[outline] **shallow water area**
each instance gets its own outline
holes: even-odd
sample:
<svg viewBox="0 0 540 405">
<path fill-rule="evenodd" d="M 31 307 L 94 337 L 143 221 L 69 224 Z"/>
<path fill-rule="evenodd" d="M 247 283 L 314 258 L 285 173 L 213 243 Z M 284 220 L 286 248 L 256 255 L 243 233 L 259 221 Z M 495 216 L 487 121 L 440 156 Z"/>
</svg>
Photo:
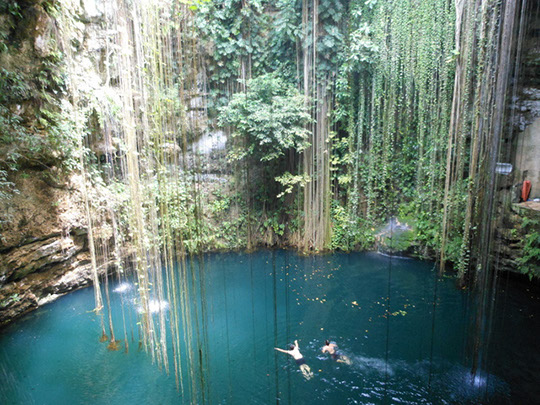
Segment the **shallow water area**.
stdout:
<svg viewBox="0 0 540 405">
<path fill-rule="evenodd" d="M 111 285 L 117 339 L 124 339 L 120 303 L 124 301 L 129 351 L 107 351 L 107 343 L 100 343 L 100 320 L 93 312 L 93 293 L 91 289 L 80 290 L 43 307 L 10 327 L 0 335 L 0 404 L 34 403 L 121 404 L 201 403 L 224 404 L 258 403 L 315 404 L 496 404 L 535 403 L 540 391 L 535 381 L 540 372 L 540 350 L 536 344 L 540 331 L 540 295 L 531 288 L 501 278 L 486 369 L 470 376 L 470 330 L 474 301 L 469 292 L 457 289 L 452 278 L 438 278 L 432 263 L 391 258 L 369 253 L 340 254 L 304 257 L 288 251 L 261 251 L 251 254 L 232 253 L 207 255 L 194 267 L 201 287 L 194 300 L 204 304 L 194 320 L 199 338 L 191 353 L 184 353 L 184 358 L 204 353 L 200 372 L 194 380 L 183 363 L 181 390 L 176 390 L 173 370 L 168 374 L 151 363 L 151 357 L 138 349 L 137 314 L 134 285 L 127 282 Z M 305 379 L 292 358 L 272 348 L 285 348 L 296 339 L 313 375 L 311 379 Z M 326 339 L 337 342 L 341 354 L 351 359 L 351 364 L 338 363 L 320 351 Z M 170 303 L 154 302 L 150 307 L 168 312 Z"/>
</svg>

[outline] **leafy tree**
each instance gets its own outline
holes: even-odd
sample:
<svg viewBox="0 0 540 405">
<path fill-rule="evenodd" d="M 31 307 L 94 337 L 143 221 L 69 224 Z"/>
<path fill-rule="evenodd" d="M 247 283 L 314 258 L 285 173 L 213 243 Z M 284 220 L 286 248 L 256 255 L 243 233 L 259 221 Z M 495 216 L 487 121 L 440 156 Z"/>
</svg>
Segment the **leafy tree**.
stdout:
<svg viewBox="0 0 540 405">
<path fill-rule="evenodd" d="M 253 156 L 260 161 L 271 161 L 283 156 L 288 150 L 301 151 L 309 145 L 307 141 L 309 132 L 306 128 L 311 119 L 306 110 L 304 97 L 293 86 L 286 83 L 275 74 L 266 74 L 247 81 L 247 88 L 246 92 L 234 94 L 229 104 L 221 109 L 219 119 L 220 125 L 232 127 L 232 139 L 245 138 L 245 145 L 240 142 L 234 144 L 229 155 L 231 160 L 241 160 L 249 156 Z"/>
<path fill-rule="evenodd" d="M 235 86 L 238 78 L 247 79 L 265 72 L 266 63 L 269 32 L 272 28 L 270 14 L 265 12 L 269 4 L 269 0 L 255 0 L 247 2 L 240 0 L 198 0 L 196 5 L 195 22 L 196 31 L 204 50 L 203 54 L 205 70 L 207 76 L 209 96 L 207 102 L 209 113 L 213 117 L 217 109 L 227 103 L 230 94 L 236 90 Z"/>
</svg>

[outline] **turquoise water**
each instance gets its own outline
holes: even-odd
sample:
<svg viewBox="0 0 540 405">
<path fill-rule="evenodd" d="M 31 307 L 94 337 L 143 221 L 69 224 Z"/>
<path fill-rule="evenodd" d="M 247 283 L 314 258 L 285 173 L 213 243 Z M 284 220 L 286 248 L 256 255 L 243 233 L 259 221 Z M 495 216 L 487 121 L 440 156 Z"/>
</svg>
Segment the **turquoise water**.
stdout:
<svg viewBox="0 0 540 405">
<path fill-rule="evenodd" d="M 540 294 L 529 287 L 500 279 L 486 370 L 481 370 L 473 380 L 470 375 L 471 314 L 474 310 L 474 300 L 467 291 L 457 290 L 451 278 L 437 279 L 432 264 L 413 260 L 397 260 L 374 254 L 338 254 L 327 256 L 304 257 L 288 251 L 262 251 L 251 254 L 230 253 L 206 255 L 203 266 L 194 265 L 195 272 L 204 267 L 204 277 L 196 280 L 202 282 L 205 311 L 199 306 L 200 339 L 196 351 L 201 348 L 202 376 L 192 388 L 184 364 L 182 392 L 176 391 L 174 373 L 169 375 L 151 363 L 149 356 L 137 349 L 136 327 L 128 329 L 130 353 L 107 351 L 107 343 L 99 343 L 99 321 L 91 311 L 94 306 L 92 289 L 84 289 L 63 297 L 31 314 L 7 329 L 0 336 L 0 404 L 154 404 L 185 403 L 240 404 L 478 404 L 537 404 L 540 393 L 537 382 L 540 374 L 540 349 L 537 344 L 540 333 Z M 306 381 L 291 357 L 273 350 L 274 345 L 283 348 L 296 339 L 315 376 Z M 325 339 L 333 340 L 352 361 L 350 365 L 337 363 L 320 352 Z M 131 297 L 133 287 L 113 285 L 110 290 L 116 306 L 122 297 L 128 306 L 135 306 Z M 117 337 L 123 338 L 121 318 L 118 309 L 115 313 Z M 135 309 L 126 311 L 128 321 Z"/>
</svg>

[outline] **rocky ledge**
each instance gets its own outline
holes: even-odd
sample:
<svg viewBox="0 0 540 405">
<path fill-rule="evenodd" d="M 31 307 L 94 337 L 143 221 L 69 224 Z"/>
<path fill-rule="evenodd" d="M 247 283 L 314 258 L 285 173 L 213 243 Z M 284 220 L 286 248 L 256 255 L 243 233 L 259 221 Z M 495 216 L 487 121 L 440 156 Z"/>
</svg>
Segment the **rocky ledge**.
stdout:
<svg viewBox="0 0 540 405">
<path fill-rule="evenodd" d="M 72 235 L 66 236 L 54 235 L 45 239 L 24 245 L 0 255 L 0 327 L 7 325 L 11 321 L 40 306 L 52 301 L 58 297 L 76 289 L 89 285 L 92 278 L 90 257 L 85 245 L 86 235 Z"/>
<path fill-rule="evenodd" d="M 540 204 L 529 202 L 518 204 L 512 204 L 510 208 L 497 227 L 495 231 L 495 250 L 493 256 L 493 260 L 496 265 L 498 270 L 503 271 L 515 272 L 525 274 L 531 278 L 536 278 L 540 277 L 540 238 L 538 235 L 540 220 Z"/>
<path fill-rule="evenodd" d="M 49 184 L 45 177 L 45 172 L 26 168 L 12 174 L 9 179 L 17 191 L 8 199 L 0 199 L 0 328 L 26 313 L 66 293 L 91 284 L 92 276 L 88 245 L 87 226 L 83 208 L 83 197 L 81 193 L 80 176 L 74 175 L 69 178 L 62 178 L 62 187 Z"/>
</svg>

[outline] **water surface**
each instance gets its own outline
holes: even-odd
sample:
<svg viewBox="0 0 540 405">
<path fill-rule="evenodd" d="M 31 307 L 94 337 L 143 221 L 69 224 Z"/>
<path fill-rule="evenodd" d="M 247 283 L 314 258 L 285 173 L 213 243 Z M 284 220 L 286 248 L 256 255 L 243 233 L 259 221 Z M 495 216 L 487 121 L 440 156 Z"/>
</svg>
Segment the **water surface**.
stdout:
<svg viewBox="0 0 540 405">
<path fill-rule="evenodd" d="M 469 373 L 471 362 L 471 315 L 475 309 L 474 298 L 466 291 L 458 290 L 451 278 L 437 278 L 433 264 L 414 260 L 402 260 L 362 253 L 304 257 L 288 251 L 263 251 L 250 254 L 231 253 L 206 255 L 203 264 L 193 266 L 201 283 L 204 307 L 198 306 L 198 342 L 189 354 L 194 359 L 201 355 L 202 374 L 191 380 L 184 362 L 182 391 L 176 391 L 174 375 L 159 369 L 143 351 L 139 352 L 133 284 L 112 285 L 117 337 L 123 338 L 120 298 L 126 303 L 124 315 L 128 324 L 129 353 L 107 351 L 107 343 L 99 343 L 99 320 L 93 312 L 93 293 L 91 289 L 80 290 L 40 309 L 7 329 L 0 337 L 0 403 L 5 404 L 166 404 L 170 403 L 255 404 L 465 404 L 488 403 L 494 404 L 535 403 L 540 394 L 537 379 L 540 374 L 540 350 L 536 345 L 540 330 L 540 295 L 529 286 L 500 279 L 488 360 L 474 378 Z M 283 348 L 296 339 L 315 376 L 306 381 L 291 357 L 273 350 L 275 346 Z M 336 362 L 320 352 L 325 339 L 333 340 L 353 362 L 349 365 Z"/>
</svg>

